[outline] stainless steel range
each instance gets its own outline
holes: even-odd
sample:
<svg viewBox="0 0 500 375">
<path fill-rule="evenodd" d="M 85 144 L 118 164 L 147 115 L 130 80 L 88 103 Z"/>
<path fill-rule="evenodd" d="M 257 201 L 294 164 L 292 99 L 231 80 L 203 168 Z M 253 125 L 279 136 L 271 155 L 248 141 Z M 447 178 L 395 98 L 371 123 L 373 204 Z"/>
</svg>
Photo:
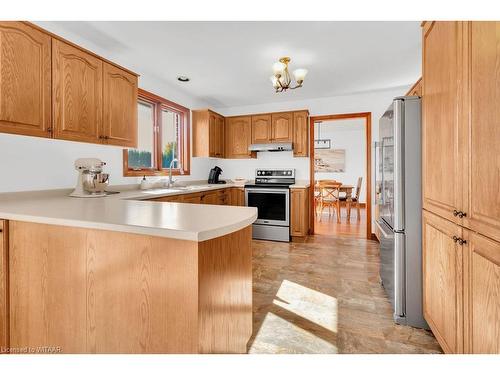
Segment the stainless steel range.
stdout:
<svg viewBox="0 0 500 375">
<path fill-rule="evenodd" d="M 253 226 L 253 238 L 289 242 L 290 240 L 290 193 L 289 186 L 295 183 L 295 169 L 257 169 L 255 176 L 255 183 L 245 185 L 245 202 L 246 206 L 257 207 L 258 211 L 258 217 Z"/>
</svg>

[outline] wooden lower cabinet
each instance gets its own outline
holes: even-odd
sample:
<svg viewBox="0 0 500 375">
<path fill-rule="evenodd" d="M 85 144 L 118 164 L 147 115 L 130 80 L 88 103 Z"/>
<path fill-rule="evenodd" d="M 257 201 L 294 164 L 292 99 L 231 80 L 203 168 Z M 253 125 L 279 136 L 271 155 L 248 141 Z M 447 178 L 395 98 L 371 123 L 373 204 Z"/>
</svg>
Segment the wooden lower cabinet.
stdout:
<svg viewBox="0 0 500 375">
<path fill-rule="evenodd" d="M 176 202 L 200 204 L 226 205 L 241 206 L 245 206 L 244 188 L 236 187 L 232 187 L 224 189 L 218 189 L 205 192 L 190 193 L 149 199 L 149 201 L 166 202 Z"/>
<path fill-rule="evenodd" d="M 208 191 L 210 192 L 201 193 L 201 202 L 202 204 L 206 204 L 217 205 L 218 203 L 218 197 L 219 193 L 216 191 Z"/>
<path fill-rule="evenodd" d="M 245 193 L 244 188 L 237 187 L 233 187 L 231 190 L 231 205 L 236 206 L 245 206 Z"/>
<path fill-rule="evenodd" d="M 181 201 L 184 203 L 192 203 L 197 204 L 201 203 L 201 197 L 200 193 L 196 193 L 192 194 L 187 194 L 182 196 Z"/>
<path fill-rule="evenodd" d="M 217 200 L 217 204 L 220 205 L 230 205 L 231 194 L 229 189 L 220 189 L 222 190 L 218 190 Z"/>
<path fill-rule="evenodd" d="M 484 353 L 500 354 L 500 243 L 471 231 L 464 229 L 464 238 L 467 242 L 466 246 L 465 269 L 466 281 L 464 285 L 466 298 L 465 303 L 465 334 L 466 352 L 475 354 Z"/>
<path fill-rule="evenodd" d="M 294 188 L 290 190 L 291 197 L 290 198 L 290 231 L 292 236 L 302 237 L 308 235 L 309 231 L 309 188 Z"/>
<path fill-rule="evenodd" d="M 424 316 L 441 346 L 446 353 L 464 353 L 463 342 L 463 248 L 453 238 L 462 238 L 462 227 L 424 210 L 423 215 L 423 308 Z"/>
<path fill-rule="evenodd" d="M 201 242 L 101 230 L 9 221 L 10 250 L 9 259 L 10 295 L 10 344 L 12 348 L 36 347 L 59 347 L 61 353 L 246 353 L 248 341 L 252 333 L 252 255 L 250 226 L 224 236 Z"/>
<path fill-rule="evenodd" d="M 181 195 L 175 195 L 173 196 L 168 196 L 157 198 L 150 199 L 150 201 L 165 202 L 183 202 L 183 196 Z"/>
<path fill-rule="evenodd" d="M 4 220 L 0 220 L 0 349 L 3 348 L 9 347 L 9 303 L 8 290 L 8 222 Z"/>
</svg>

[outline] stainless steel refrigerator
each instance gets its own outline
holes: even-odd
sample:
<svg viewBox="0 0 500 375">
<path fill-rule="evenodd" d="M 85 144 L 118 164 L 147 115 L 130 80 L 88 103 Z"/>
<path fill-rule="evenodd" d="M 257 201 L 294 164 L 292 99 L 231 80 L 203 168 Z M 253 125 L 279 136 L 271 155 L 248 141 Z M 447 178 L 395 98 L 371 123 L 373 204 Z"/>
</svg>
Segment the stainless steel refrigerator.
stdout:
<svg viewBox="0 0 500 375">
<path fill-rule="evenodd" d="M 376 182 L 375 191 L 378 216 L 375 222 L 380 234 L 380 256 L 381 260 L 380 273 L 381 280 L 393 307 L 395 322 L 416 327 L 428 328 L 423 316 L 422 307 L 422 243 L 421 238 L 422 228 L 421 212 L 422 208 L 421 187 L 421 100 L 417 97 L 396 97 L 379 121 L 379 141 L 375 143 Z"/>
</svg>

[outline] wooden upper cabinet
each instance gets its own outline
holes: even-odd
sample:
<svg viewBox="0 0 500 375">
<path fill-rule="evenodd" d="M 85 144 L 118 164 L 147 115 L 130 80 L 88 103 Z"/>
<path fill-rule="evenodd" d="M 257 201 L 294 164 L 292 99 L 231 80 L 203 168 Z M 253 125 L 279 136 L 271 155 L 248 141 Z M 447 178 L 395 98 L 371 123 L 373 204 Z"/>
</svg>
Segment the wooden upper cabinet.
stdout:
<svg viewBox="0 0 500 375">
<path fill-rule="evenodd" d="M 468 172 L 468 178 L 464 179 L 463 186 L 468 192 L 464 197 L 463 211 L 468 214 L 464 219 L 464 225 L 500 242 L 500 159 L 499 155 L 500 143 L 500 22 L 470 22 L 465 25 L 468 38 L 468 51 L 465 71 L 469 74 L 468 85 L 469 95 L 464 95 L 470 102 L 465 104 L 464 119 L 465 127 L 464 138 L 469 141 L 463 143 L 464 167 L 464 174 Z"/>
<path fill-rule="evenodd" d="M 0 22 L 0 132 L 46 137 L 51 137 L 51 37 L 36 29 L 20 22 Z"/>
<path fill-rule="evenodd" d="M 214 146 L 215 156 L 220 158 L 224 157 L 224 129 L 225 121 L 223 117 L 219 115 L 215 116 L 215 134 L 214 141 L 215 145 Z"/>
<path fill-rule="evenodd" d="M 54 137 L 60 139 L 99 143 L 101 134 L 103 105 L 102 96 L 102 88 L 103 64 L 101 60 L 82 50 L 60 41 L 53 39 L 52 44 L 52 60 L 54 124 Z"/>
<path fill-rule="evenodd" d="M 462 269 L 463 263 L 463 247 L 453 240 L 454 236 L 458 238 L 462 238 L 462 231 L 461 227 L 449 221 L 428 212 L 423 212 L 423 306 L 424 317 L 431 327 L 440 345 L 446 353 L 463 353 L 463 277 Z"/>
<path fill-rule="evenodd" d="M 468 267 L 465 272 L 468 276 L 465 286 L 467 295 L 465 320 L 468 322 L 465 334 L 466 352 L 476 354 L 489 353 L 500 354 L 500 326 L 499 322 L 500 316 L 500 243 L 487 238 L 471 231 L 464 230 L 464 237 L 467 241 L 466 248 L 468 259 Z"/>
<path fill-rule="evenodd" d="M 103 132 L 106 144 L 118 145 L 128 147 L 137 147 L 138 128 L 137 121 L 137 107 L 138 93 L 137 76 L 127 72 L 115 66 L 108 63 L 104 63 L 103 96 L 104 109 L 103 110 Z"/>
<path fill-rule="evenodd" d="M 293 112 L 286 112 L 284 113 L 276 113 L 272 114 L 271 139 L 274 142 L 292 142 L 293 134 Z"/>
<path fill-rule="evenodd" d="M 308 111 L 299 111 L 293 113 L 293 152 L 294 156 L 299 157 L 308 157 L 309 139 L 309 127 L 308 125 L 309 115 Z"/>
<path fill-rule="evenodd" d="M 461 219 L 453 215 L 454 210 L 460 211 L 462 206 L 463 167 L 462 162 L 460 125 L 458 112 L 461 95 L 459 84 L 461 80 L 461 44 L 462 26 L 460 22 L 433 22 L 424 24 L 423 33 L 423 76 L 422 123 L 423 181 L 423 207 L 428 210 L 457 223 L 461 223 Z"/>
<path fill-rule="evenodd" d="M 234 117 L 226 118 L 225 137 L 225 148 L 226 158 L 248 158 L 252 157 L 252 153 L 248 150 L 251 143 L 251 116 L 240 116 L 238 117 Z"/>
<path fill-rule="evenodd" d="M 271 115 L 267 114 L 257 115 L 251 117 L 252 127 L 251 131 L 252 137 L 251 143 L 254 144 L 263 143 L 267 143 L 271 142 Z"/>
<path fill-rule="evenodd" d="M 196 110 L 192 111 L 192 123 L 193 145 L 193 157 L 216 157 L 220 158 L 224 157 L 225 120 L 224 117 L 208 109 Z"/>
</svg>

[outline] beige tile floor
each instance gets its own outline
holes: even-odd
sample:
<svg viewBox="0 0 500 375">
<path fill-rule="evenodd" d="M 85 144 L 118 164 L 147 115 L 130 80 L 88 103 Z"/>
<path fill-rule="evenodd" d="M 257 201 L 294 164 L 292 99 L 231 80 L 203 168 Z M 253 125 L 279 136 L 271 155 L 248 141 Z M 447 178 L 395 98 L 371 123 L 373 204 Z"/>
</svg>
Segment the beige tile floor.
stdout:
<svg viewBox="0 0 500 375">
<path fill-rule="evenodd" d="M 254 279 L 253 292 L 254 332 L 248 346 L 249 353 L 441 353 L 441 349 L 430 331 L 397 325 L 393 322 L 390 304 L 380 283 L 378 275 L 379 266 L 378 243 L 362 239 L 309 236 L 301 242 L 287 243 L 253 241 L 253 273 Z"/>
</svg>

